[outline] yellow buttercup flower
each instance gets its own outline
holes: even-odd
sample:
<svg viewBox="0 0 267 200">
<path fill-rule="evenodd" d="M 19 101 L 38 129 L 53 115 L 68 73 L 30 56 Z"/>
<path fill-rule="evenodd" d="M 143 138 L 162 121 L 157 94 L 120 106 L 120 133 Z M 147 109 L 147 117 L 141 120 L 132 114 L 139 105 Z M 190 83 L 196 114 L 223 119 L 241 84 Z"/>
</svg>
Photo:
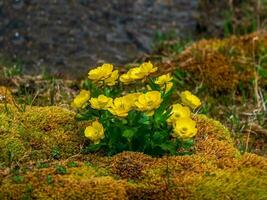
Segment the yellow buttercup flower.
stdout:
<svg viewBox="0 0 267 200">
<path fill-rule="evenodd" d="M 201 105 L 201 102 L 199 98 L 191 93 L 192 92 L 186 91 L 185 91 L 181 93 L 181 99 L 183 104 L 188 106 L 192 108 L 193 109 L 195 109 Z"/>
<path fill-rule="evenodd" d="M 129 103 L 125 97 L 117 97 L 119 98 L 115 98 L 112 105 L 108 110 L 114 115 L 121 117 L 125 117 L 127 116 L 129 111 L 130 111 L 132 106 L 131 107 L 130 101 Z"/>
<path fill-rule="evenodd" d="M 149 61 L 150 62 L 145 62 L 140 65 L 140 71 L 144 73 L 145 75 L 146 76 L 147 76 L 152 73 L 156 72 L 158 68 L 153 66 L 153 64 Z"/>
<path fill-rule="evenodd" d="M 104 83 L 109 86 L 114 86 L 117 82 L 117 80 L 119 76 L 119 74 L 118 70 L 116 70 L 112 72 L 110 77 L 104 80 Z"/>
<path fill-rule="evenodd" d="M 72 105 L 72 107 L 76 108 L 80 108 L 86 105 L 86 103 L 90 98 L 90 92 L 85 90 L 81 90 L 79 94 L 75 97 L 71 105 Z"/>
<path fill-rule="evenodd" d="M 132 109 L 136 107 L 135 104 L 135 102 L 138 100 L 139 96 L 143 93 L 138 92 L 136 93 L 131 93 L 124 96 L 125 100 L 130 104 Z"/>
<path fill-rule="evenodd" d="M 162 75 L 157 78 L 155 82 L 157 85 L 163 85 L 168 83 L 173 79 L 170 74 L 169 72 L 168 74 Z"/>
<path fill-rule="evenodd" d="M 94 142 L 94 144 L 98 144 L 100 141 L 100 140 L 104 138 L 104 129 L 102 124 L 97 121 L 94 121 L 91 126 L 86 127 L 85 132 L 84 130 L 85 136 L 86 137 L 90 139 L 90 140 Z"/>
<path fill-rule="evenodd" d="M 125 84 L 129 84 L 133 82 L 135 80 L 132 79 L 128 73 L 124 73 L 126 74 L 122 74 L 119 79 L 119 80 Z"/>
<path fill-rule="evenodd" d="M 101 109 L 105 110 L 109 108 L 110 107 L 111 107 L 113 99 L 109 97 L 107 97 L 104 95 L 100 95 L 96 98 L 92 98 L 88 101 L 91 103 L 91 107 L 95 109 Z"/>
<path fill-rule="evenodd" d="M 132 83 L 133 82 L 137 80 L 141 80 L 141 79 L 145 78 L 146 74 L 145 73 L 141 71 L 139 67 L 135 67 L 137 68 L 132 68 L 126 73 L 121 75 L 120 77 L 120 81 L 126 84 Z"/>
<path fill-rule="evenodd" d="M 174 137 L 178 137 L 182 139 L 188 139 L 194 137 L 197 133 L 196 122 L 191 119 L 192 118 L 186 117 L 184 118 L 178 118 L 175 123 L 173 127 L 173 135 Z"/>
<path fill-rule="evenodd" d="M 88 78 L 94 82 L 96 82 L 109 78 L 111 76 L 113 69 L 113 65 L 111 64 L 103 64 L 103 65 L 89 71 L 88 76 Z"/>
<path fill-rule="evenodd" d="M 164 89 L 166 93 L 167 92 L 173 87 L 173 83 L 171 82 L 173 78 L 171 77 L 170 73 L 163 75 L 158 77 L 155 82 L 155 84 L 159 85 L 163 91 Z"/>
<path fill-rule="evenodd" d="M 169 91 L 171 88 L 172 90 L 173 84 L 174 83 L 170 82 L 168 83 L 161 88 L 164 89 L 165 89 L 165 93 Z"/>
<path fill-rule="evenodd" d="M 120 81 L 126 84 L 129 84 L 137 80 L 141 80 L 145 78 L 150 74 L 156 71 L 157 71 L 157 67 L 153 67 L 152 63 L 150 62 L 146 62 L 142 64 L 141 63 L 140 67 L 131 68 L 127 73 L 121 75 L 120 77 Z"/>
<path fill-rule="evenodd" d="M 154 114 L 154 110 L 158 108 L 160 105 L 162 101 L 160 92 L 158 91 L 150 91 L 144 94 L 141 94 L 138 98 L 138 99 L 135 104 L 137 108 L 137 110 L 142 111 L 143 111 L 148 115 L 150 116 Z"/>
<path fill-rule="evenodd" d="M 172 108 L 171 115 L 167 120 L 168 123 L 175 123 L 178 118 L 189 118 L 191 114 L 191 112 L 189 108 L 190 107 L 182 106 L 182 105 L 177 103 L 177 104 L 172 105 Z"/>
</svg>

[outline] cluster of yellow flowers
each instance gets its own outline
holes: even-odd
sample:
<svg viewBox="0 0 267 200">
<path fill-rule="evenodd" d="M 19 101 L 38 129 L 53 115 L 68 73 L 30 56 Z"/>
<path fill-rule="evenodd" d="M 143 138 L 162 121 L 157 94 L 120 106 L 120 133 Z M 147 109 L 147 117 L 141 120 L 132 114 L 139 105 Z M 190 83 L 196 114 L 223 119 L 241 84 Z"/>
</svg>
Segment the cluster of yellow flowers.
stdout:
<svg viewBox="0 0 267 200">
<path fill-rule="evenodd" d="M 117 82 L 117 80 L 119 76 L 119 72 L 118 70 L 114 70 L 113 72 L 113 65 L 111 64 L 104 64 L 101 66 L 97 67 L 94 69 L 90 70 L 88 74 L 88 78 L 94 82 L 95 83 L 100 84 L 104 84 L 110 86 L 114 86 Z"/>
<path fill-rule="evenodd" d="M 172 110 L 171 115 L 168 119 L 167 121 L 168 123 L 173 125 L 173 136 L 185 139 L 191 138 L 195 136 L 197 132 L 196 123 L 195 121 L 191 119 L 191 112 L 190 108 L 194 110 L 194 109 L 198 108 L 201 104 L 199 98 L 194 95 L 190 92 L 189 91 L 185 91 L 181 93 L 181 95 L 182 105 L 177 103 L 177 104 L 172 105 Z"/>
<path fill-rule="evenodd" d="M 124 118 L 128 116 L 129 111 L 134 110 L 144 112 L 147 116 L 152 116 L 155 110 L 159 107 L 163 100 L 160 91 L 153 91 L 150 87 L 148 92 L 144 93 L 137 92 L 124 95 L 113 99 L 102 94 L 97 97 L 91 97 L 90 91 L 83 90 L 76 96 L 72 103 L 73 108 L 85 108 L 88 104 L 92 108 L 98 110 L 106 110 L 118 117 Z M 197 133 L 196 122 L 191 119 L 191 112 L 190 107 L 193 111 L 201 105 L 201 103 L 199 99 L 188 91 L 183 91 L 181 95 L 182 104 L 176 104 L 172 105 L 171 116 L 167 119 L 168 124 L 173 125 L 173 136 L 185 139 L 193 137 Z M 118 70 L 113 70 L 113 65 L 109 64 L 105 64 L 89 71 L 88 78 L 95 84 L 113 86 L 118 82 L 118 80 L 125 84 L 129 84 L 138 80 L 143 80 L 152 73 L 157 72 L 157 67 L 154 67 L 151 62 L 145 62 L 138 67 L 132 68 L 126 73 L 119 76 Z M 104 128 L 98 121 L 94 121 L 91 126 L 88 126 L 85 130 L 85 136 L 97 144 L 104 136 Z M 165 74 L 157 78 L 154 83 L 158 85 L 165 92 L 169 91 L 173 86 L 172 78 L 170 74 Z"/>
<path fill-rule="evenodd" d="M 72 104 L 75 108 L 80 108 L 85 106 L 83 105 L 88 105 L 87 102 L 88 100 L 90 102 L 90 106 L 94 109 L 101 110 L 106 110 L 110 111 L 114 115 L 120 117 L 126 117 L 130 110 L 134 109 L 145 112 L 148 116 L 153 115 L 155 109 L 157 109 L 162 101 L 160 91 L 150 91 L 146 93 L 131 93 L 124 96 L 113 99 L 104 95 L 100 95 L 96 98 L 90 98 L 90 92 L 83 90 L 75 98 Z M 85 129 L 85 136 L 91 140 L 95 143 L 98 143 L 104 136 L 103 134 L 104 130 L 101 124 L 96 120 L 93 124 Z"/>
<path fill-rule="evenodd" d="M 133 109 L 144 112 L 148 115 L 152 115 L 153 114 L 155 109 L 157 109 L 162 101 L 160 92 L 158 91 L 150 91 L 146 93 L 131 93 L 124 96 L 113 99 L 112 98 L 101 95 L 96 98 L 91 98 L 89 101 L 92 108 L 100 110 L 106 110 L 110 111 L 113 115 L 115 115 L 119 117 L 125 117 L 127 116 L 129 111 Z"/>
<path fill-rule="evenodd" d="M 129 84 L 133 82 L 138 80 L 142 80 L 144 79 L 152 73 L 153 73 L 157 71 L 157 67 L 154 67 L 152 63 L 150 62 L 145 62 L 138 67 L 132 68 L 126 73 L 121 75 L 119 80 L 125 84 Z"/>
</svg>

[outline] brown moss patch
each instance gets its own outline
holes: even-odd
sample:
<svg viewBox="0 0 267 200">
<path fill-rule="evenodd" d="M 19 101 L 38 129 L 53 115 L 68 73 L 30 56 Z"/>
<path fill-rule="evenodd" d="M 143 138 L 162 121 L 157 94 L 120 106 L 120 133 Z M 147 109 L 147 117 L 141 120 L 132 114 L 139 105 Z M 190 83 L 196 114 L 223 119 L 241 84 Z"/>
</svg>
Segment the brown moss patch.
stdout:
<svg viewBox="0 0 267 200">
<path fill-rule="evenodd" d="M 0 86 L 0 103 L 11 104 L 13 104 L 13 98 L 10 90 L 7 88 L 3 86 Z"/>
<path fill-rule="evenodd" d="M 151 157 L 142 153 L 126 152 L 121 153 L 116 155 L 112 158 L 111 167 L 113 174 L 118 175 L 120 178 L 125 179 L 137 179 L 141 177 L 142 177 L 142 170 L 152 162 L 153 160 Z"/>
<path fill-rule="evenodd" d="M 234 36 L 221 40 L 217 39 L 201 40 L 189 46 L 170 63 L 162 64 L 164 66 L 159 69 L 164 73 L 167 71 L 173 71 L 178 68 L 187 71 L 193 75 L 193 79 L 203 83 L 213 92 L 222 91 L 231 91 L 236 88 L 239 83 L 242 82 L 246 85 L 255 78 L 255 63 L 258 63 L 262 57 L 267 51 L 267 31 L 260 31 L 244 36 Z M 260 85 L 266 86 L 267 82 L 263 79 L 260 79 Z M 267 68 L 267 63 L 261 63 L 262 67 Z"/>
</svg>

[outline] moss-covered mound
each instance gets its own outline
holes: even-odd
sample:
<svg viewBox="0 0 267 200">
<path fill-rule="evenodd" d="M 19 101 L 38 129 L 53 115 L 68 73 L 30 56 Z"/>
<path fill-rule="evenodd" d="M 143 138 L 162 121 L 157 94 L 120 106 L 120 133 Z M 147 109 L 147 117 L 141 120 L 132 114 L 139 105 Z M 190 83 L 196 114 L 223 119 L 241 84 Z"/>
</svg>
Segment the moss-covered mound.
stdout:
<svg viewBox="0 0 267 200">
<path fill-rule="evenodd" d="M 20 105 L 0 104 L 0 162 L 1 166 L 9 166 L 13 164 L 16 164 L 27 161 L 35 161 L 41 159 L 60 159 L 69 157 L 79 152 L 83 139 L 80 129 L 75 119 L 75 114 L 72 112 L 66 109 L 58 107 L 32 107 L 28 106 L 24 107 L 20 107 Z"/>
<path fill-rule="evenodd" d="M 228 130 L 218 122 L 201 115 L 194 116 L 197 122 L 198 132 L 196 139 L 195 153 L 190 156 L 167 156 L 160 158 L 155 158 L 136 152 L 124 152 L 111 157 L 105 157 L 93 154 L 86 155 L 78 154 L 83 141 L 80 128 L 74 118 L 74 113 L 60 107 L 27 107 L 23 113 L 14 106 L 1 104 L 0 145 L 1 162 L 0 175 L 0 199 L 228 199 L 266 199 L 267 159 L 250 153 L 242 155 L 234 146 Z"/>
<path fill-rule="evenodd" d="M 234 36 L 224 39 L 210 39 L 208 40 L 204 39 L 197 42 L 188 47 L 170 63 L 164 65 L 167 65 L 161 69 L 164 71 L 168 70 L 171 71 L 178 68 L 186 71 L 192 74 L 195 80 L 202 82 L 212 91 L 227 91 L 235 89 L 240 82 L 246 85 L 251 81 L 255 79 L 255 70 L 259 66 L 267 71 L 267 62 L 266 58 L 267 48 L 267 31 L 260 31 L 244 36 Z M 266 86 L 267 82 L 262 78 L 260 81 L 261 85 Z"/>
</svg>

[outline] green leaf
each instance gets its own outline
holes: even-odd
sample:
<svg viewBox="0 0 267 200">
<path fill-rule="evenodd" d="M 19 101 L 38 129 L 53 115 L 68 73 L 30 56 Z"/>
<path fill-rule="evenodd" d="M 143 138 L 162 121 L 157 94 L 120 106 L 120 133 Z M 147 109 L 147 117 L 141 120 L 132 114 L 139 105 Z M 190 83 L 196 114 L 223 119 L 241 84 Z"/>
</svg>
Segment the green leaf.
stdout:
<svg viewBox="0 0 267 200">
<path fill-rule="evenodd" d="M 160 145 L 159 145 L 163 150 L 172 154 L 173 155 L 177 154 L 176 147 L 177 146 L 173 143 L 171 142 L 168 142 L 164 143 Z"/>
<path fill-rule="evenodd" d="M 124 131 L 123 132 L 122 136 L 128 139 L 128 140 L 132 140 L 131 139 L 134 135 L 135 134 L 135 130 L 131 129 L 127 129 Z"/>
<path fill-rule="evenodd" d="M 86 153 L 89 153 L 97 151 L 103 146 L 106 144 L 99 142 L 101 143 L 95 144 L 91 144 L 84 149 L 85 154 Z"/>
<path fill-rule="evenodd" d="M 186 149 L 190 149 L 194 144 L 194 140 L 192 139 L 187 139 L 189 140 L 182 141 L 182 147 Z"/>
<path fill-rule="evenodd" d="M 259 75 L 263 78 L 267 78 L 267 70 L 260 66 L 258 66 L 258 71 Z"/>
<path fill-rule="evenodd" d="M 148 83 L 152 90 L 155 90 L 160 91 L 161 89 L 159 85 L 155 84 L 154 79 L 153 81 L 150 77 L 149 79 L 149 82 Z"/>
<path fill-rule="evenodd" d="M 145 125 L 149 125 L 150 124 L 149 117 L 146 115 L 142 113 L 142 116 L 141 114 L 139 121 L 138 119 L 138 123 L 144 124 Z"/>
<path fill-rule="evenodd" d="M 166 136 L 166 135 L 165 131 L 160 131 L 162 132 L 159 131 L 157 131 L 153 134 L 152 139 L 155 144 L 159 144 L 163 143 Z"/>
</svg>

